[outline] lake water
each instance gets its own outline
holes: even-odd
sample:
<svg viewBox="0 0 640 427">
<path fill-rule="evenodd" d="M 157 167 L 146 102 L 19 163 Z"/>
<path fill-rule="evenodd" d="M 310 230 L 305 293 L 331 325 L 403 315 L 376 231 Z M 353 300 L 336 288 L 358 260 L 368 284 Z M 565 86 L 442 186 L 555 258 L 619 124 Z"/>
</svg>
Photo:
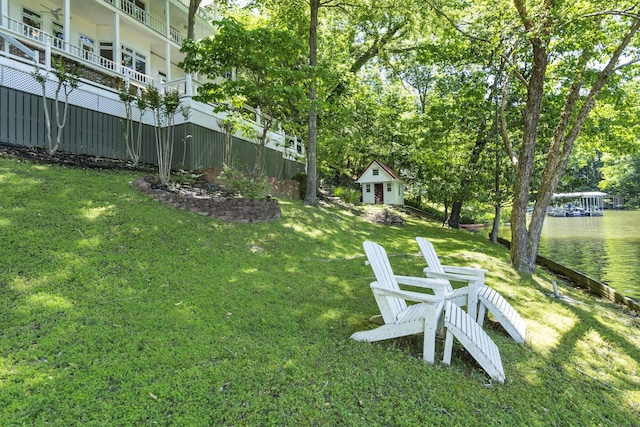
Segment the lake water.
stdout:
<svg viewBox="0 0 640 427">
<path fill-rule="evenodd" d="M 603 217 L 546 217 L 541 236 L 539 254 L 605 283 L 626 296 L 640 300 L 640 211 L 629 211 L 607 210 Z M 501 235 L 510 236 L 508 228 L 501 231 Z"/>
</svg>

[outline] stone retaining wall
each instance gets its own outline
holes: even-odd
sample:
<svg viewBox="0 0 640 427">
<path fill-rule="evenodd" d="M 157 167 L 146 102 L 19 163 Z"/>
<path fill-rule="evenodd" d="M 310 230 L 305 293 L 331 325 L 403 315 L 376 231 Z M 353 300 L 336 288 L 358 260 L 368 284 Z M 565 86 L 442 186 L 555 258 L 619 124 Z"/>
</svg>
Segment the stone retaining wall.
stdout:
<svg viewBox="0 0 640 427">
<path fill-rule="evenodd" d="M 219 219 L 245 223 L 265 222 L 281 218 L 281 210 L 277 199 L 252 199 L 200 196 L 189 194 L 180 194 L 161 189 L 153 188 L 151 179 L 140 178 L 136 180 L 134 184 L 137 189 L 158 201 L 171 205 L 179 209 L 188 210 Z"/>
</svg>

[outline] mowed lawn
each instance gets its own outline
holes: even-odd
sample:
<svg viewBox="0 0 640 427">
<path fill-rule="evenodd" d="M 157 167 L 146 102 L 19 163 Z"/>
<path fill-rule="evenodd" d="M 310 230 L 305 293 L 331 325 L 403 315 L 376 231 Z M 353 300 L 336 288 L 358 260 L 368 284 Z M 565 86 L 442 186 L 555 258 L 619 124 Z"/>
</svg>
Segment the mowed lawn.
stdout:
<svg viewBox="0 0 640 427">
<path fill-rule="evenodd" d="M 553 277 L 541 271 L 532 276 L 519 274 L 510 267 L 508 252 L 477 234 L 441 228 L 439 224 L 408 218 L 404 225 L 392 227 L 367 222 L 359 211 L 332 206 L 304 208 L 300 201 L 281 200 L 282 220 L 261 224 L 233 224 L 159 204 L 129 185 L 137 176 L 131 173 L 82 170 L 0 158 L 0 425 L 28 425 L 325 426 L 432 426 L 640 426 L 640 315 L 560 283 L 560 292 L 576 301 L 572 303 L 551 298 Z M 451 366 L 426 364 L 421 357 L 421 335 L 376 343 L 349 341 L 350 334 L 373 327 L 366 319 L 379 313 L 369 286 L 374 276 L 364 261 L 362 241 L 373 240 L 385 246 L 396 274 L 421 276 L 424 265 L 414 238 L 422 235 L 432 240 L 444 263 L 488 268 L 487 283 L 502 293 L 528 322 L 527 343 L 518 345 L 490 318 L 485 328 L 499 347 L 507 379 L 504 385 L 493 382 L 457 342 Z M 438 340 L 436 358 L 441 359 L 444 343 Z"/>
</svg>

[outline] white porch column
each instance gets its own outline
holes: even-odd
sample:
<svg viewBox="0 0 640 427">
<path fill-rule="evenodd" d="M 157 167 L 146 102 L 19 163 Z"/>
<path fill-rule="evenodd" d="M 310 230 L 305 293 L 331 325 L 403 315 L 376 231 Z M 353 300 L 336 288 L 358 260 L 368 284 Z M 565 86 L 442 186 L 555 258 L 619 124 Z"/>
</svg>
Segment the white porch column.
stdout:
<svg viewBox="0 0 640 427">
<path fill-rule="evenodd" d="M 192 95 L 193 90 L 192 85 L 192 75 L 190 74 L 186 74 L 185 77 L 185 88 L 186 96 L 191 97 Z"/>
<path fill-rule="evenodd" d="M 168 82 L 172 80 L 171 71 L 171 47 L 170 42 L 167 41 L 165 44 L 165 66 L 166 70 L 165 70 L 167 81 Z"/>
<path fill-rule="evenodd" d="M 165 32 L 165 36 L 170 39 L 170 4 L 169 0 L 165 0 L 165 26 L 166 24 Z"/>
<path fill-rule="evenodd" d="M 45 54 L 44 62 L 45 60 L 45 68 L 47 72 L 51 70 L 51 37 L 47 36 L 45 42 L 45 51 L 44 56 Z"/>
<path fill-rule="evenodd" d="M 114 71 L 121 73 L 122 71 L 122 57 L 121 53 L 120 30 L 120 19 L 118 13 L 114 13 L 114 40 L 113 53 L 114 57 L 113 59 L 116 65 L 116 70 Z"/>
<path fill-rule="evenodd" d="M 70 30 L 71 24 L 70 20 L 71 16 L 71 0 L 64 0 L 63 11 L 63 21 L 64 19 L 63 25 L 64 51 L 68 52 L 70 48 L 70 42 L 71 32 Z"/>
<path fill-rule="evenodd" d="M 214 20 L 216 21 L 220 20 L 218 4 L 218 1 L 216 0 L 213 3 L 213 11 L 214 9 L 213 16 Z"/>
<path fill-rule="evenodd" d="M 8 0 L 0 0 L 0 27 L 8 26 L 8 21 L 9 20 L 4 17 L 8 17 Z"/>
</svg>

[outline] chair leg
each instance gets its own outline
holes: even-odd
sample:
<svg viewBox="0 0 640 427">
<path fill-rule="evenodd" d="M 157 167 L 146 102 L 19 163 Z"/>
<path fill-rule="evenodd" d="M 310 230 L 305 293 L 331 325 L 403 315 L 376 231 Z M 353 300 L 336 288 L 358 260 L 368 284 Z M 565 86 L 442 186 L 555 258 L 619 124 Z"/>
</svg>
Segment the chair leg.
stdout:
<svg viewBox="0 0 640 427">
<path fill-rule="evenodd" d="M 484 320 L 486 313 L 486 307 L 484 304 L 480 303 L 479 306 L 477 322 L 477 323 L 481 328 L 483 325 Z"/>
<path fill-rule="evenodd" d="M 443 317 L 444 309 L 444 301 L 441 301 L 435 305 L 426 305 L 424 319 L 423 318 L 424 326 L 424 333 L 423 356 L 426 362 L 433 364 L 435 361 L 435 355 L 436 335 L 441 327 L 440 325 L 444 325 Z"/>
<path fill-rule="evenodd" d="M 448 329 L 447 331 L 445 341 L 444 354 L 443 359 L 443 363 L 447 365 L 450 365 L 451 361 L 452 350 L 453 344 L 453 335 Z"/>
<path fill-rule="evenodd" d="M 468 293 L 467 310 L 467 314 L 473 319 L 477 319 L 478 299 L 478 290 L 479 284 L 474 281 L 470 281 L 468 285 Z"/>
<path fill-rule="evenodd" d="M 436 333 L 438 328 L 437 325 L 425 318 L 424 336 L 423 357 L 428 363 L 433 364 L 435 361 L 435 351 Z"/>
</svg>

